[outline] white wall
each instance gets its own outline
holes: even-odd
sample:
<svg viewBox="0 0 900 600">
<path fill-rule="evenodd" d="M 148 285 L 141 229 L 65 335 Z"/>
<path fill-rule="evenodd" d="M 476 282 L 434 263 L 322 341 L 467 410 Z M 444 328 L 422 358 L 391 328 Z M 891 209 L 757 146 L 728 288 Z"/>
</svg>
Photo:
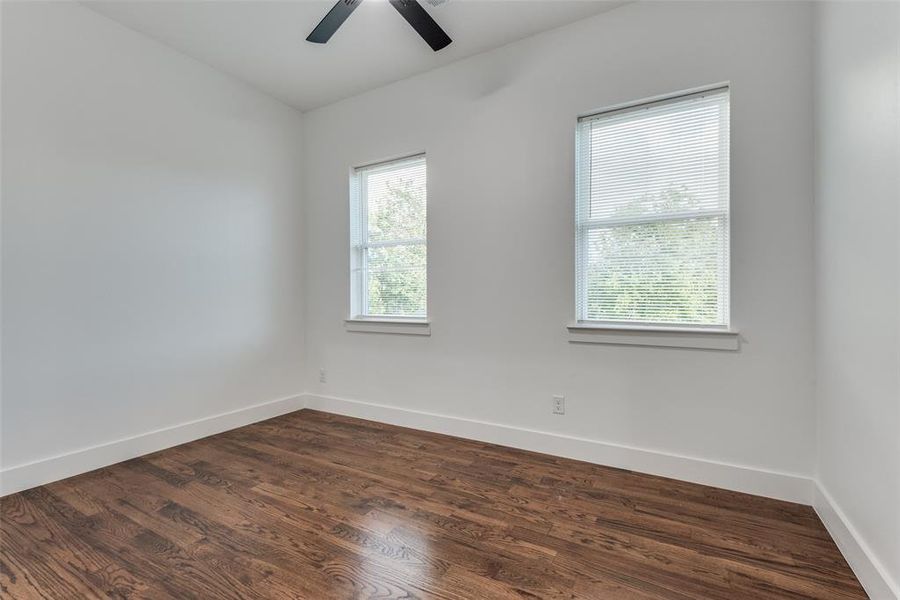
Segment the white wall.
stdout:
<svg viewBox="0 0 900 600">
<path fill-rule="evenodd" d="M 817 139 L 816 182 L 816 336 L 818 417 L 818 480 L 876 562 L 880 562 L 887 580 L 893 579 L 894 594 L 900 598 L 900 74 L 900 3 L 823 3 L 817 7 L 816 34 L 816 129 Z M 871 590 L 873 598 L 888 598 L 887 592 Z"/>
<path fill-rule="evenodd" d="M 812 226 L 811 7 L 800 3 L 636 3 L 305 114 L 307 230 L 307 388 L 315 393 L 379 403 L 803 475 L 812 473 L 814 456 L 812 353 Z M 746 339 L 740 353 L 570 344 L 565 326 L 573 317 L 573 263 L 574 133 L 577 115 L 605 106 L 724 81 L 732 83 L 733 320 Z M 348 314 L 348 171 L 352 165 L 427 150 L 429 174 L 429 311 L 433 320 L 432 337 L 345 333 L 342 321 Z M 567 395 L 567 415 L 553 418 L 549 407 L 553 393 Z M 318 368 L 327 368 L 328 383 L 318 383 Z"/>
<path fill-rule="evenodd" d="M 300 115 L 296 111 L 75 3 L 2 3 L 2 278 L 3 298 L 2 467 L 7 470 L 35 461 L 303 392 L 303 290 Z"/>
</svg>

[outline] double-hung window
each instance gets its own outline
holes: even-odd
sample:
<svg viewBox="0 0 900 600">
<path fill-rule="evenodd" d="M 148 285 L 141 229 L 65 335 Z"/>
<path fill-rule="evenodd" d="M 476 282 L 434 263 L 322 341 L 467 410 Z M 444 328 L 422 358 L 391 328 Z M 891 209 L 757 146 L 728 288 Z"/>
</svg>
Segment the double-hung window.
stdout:
<svg viewBox="0 0 900 600">
<path fill-rule="evenodd" d="M 427 318 L 427 290 L 426 164 L 424 155 L 412 157 L 354 169 L 351 179 L 351 318 L 415 320 Z"/>
<path fill-rule="evenodd" d="M 729 328 L 729 90 L 720 88 L 614 110 L 580 118 L 577 128 L 576 219 L 576 317 L 587 325 L 679 327 L 725 329 Z"/>
</svg>

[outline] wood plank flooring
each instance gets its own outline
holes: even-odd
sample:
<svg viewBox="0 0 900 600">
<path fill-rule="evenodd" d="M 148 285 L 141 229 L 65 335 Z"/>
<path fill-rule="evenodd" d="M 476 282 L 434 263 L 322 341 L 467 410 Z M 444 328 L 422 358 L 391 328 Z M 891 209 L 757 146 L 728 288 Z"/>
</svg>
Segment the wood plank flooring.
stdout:
<svg viewBox="0 0 900 600">
<path fill-rule="evenodd" d="M 353 598 L 530 599 L 678 600 L 857 599 L 865 594 L 812 509 L 808 507 L 487 444 L 304 410 L 1 499 L 0 594 L 5 598 L 121 598 L 182 599 L 296 598 L 318 600 Z"/>
</svg>

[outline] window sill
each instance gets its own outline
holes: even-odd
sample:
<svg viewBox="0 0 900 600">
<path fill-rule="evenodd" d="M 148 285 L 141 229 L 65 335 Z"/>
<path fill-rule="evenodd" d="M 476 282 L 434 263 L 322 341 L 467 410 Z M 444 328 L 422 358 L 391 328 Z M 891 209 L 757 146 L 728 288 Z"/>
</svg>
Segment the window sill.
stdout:
<svg viewBox="0 0 900 600">
<path fill-rule="evenodd" d="M 408 335 L 431 336 L 430 322 L 426 319 L 389 319 L 367 318 L 354 318 L 345 320 L 345 331 L 352 332 L 375 333 Z"/>
<path fill-rule="evenodd" d="M 577 322 L 567 326 L 570 343 L 586 343 L 704 349 L 713 350 L 736 351 L 740 349 L 740 337 L 739 332 L 732 330 L 672 327 L 607 325 Z"/>
</svg>

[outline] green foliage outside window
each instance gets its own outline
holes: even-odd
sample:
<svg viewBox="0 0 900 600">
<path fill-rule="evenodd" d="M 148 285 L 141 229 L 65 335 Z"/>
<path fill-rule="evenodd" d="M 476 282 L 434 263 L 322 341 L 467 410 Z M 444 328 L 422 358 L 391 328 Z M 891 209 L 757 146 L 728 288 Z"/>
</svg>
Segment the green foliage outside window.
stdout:
<svg viewBox="0 0 900 600">
<path fill-rule="evenodd" d="M 722 281 L 718 259 L 725 241 L 725 219 L 719 216 L 714 216 L 604 227 L 590 230 L 586 237 L 586 270 L 587 318 L 594 320 L 613 320 L 669 323 L 713 324 L 720 321 L 719 288 Z M 611 216 L 615 218 L 641 217 L 698 211 L 702 203 L 683 186 L 667 188 L 654 196 L 644 196 L 623 204 Z"/>
<path fill-rule="evenodd" d="M 427 248 L 424 243 L 369 248 L 367 257 L 369 314 L 376 315 L 411 316 L 424 316 L 426 312 L 426 264 Z M 387 193 L 383 194 L 376 205 L 370 205 L 368 228 L 370 241 L 375 242 L 382 240 L 424 240 L 426 236 L 426 203 L 425 190 L 413 185 L 413 181 L 400 179 L 387 182 Z"/>
</svg>

